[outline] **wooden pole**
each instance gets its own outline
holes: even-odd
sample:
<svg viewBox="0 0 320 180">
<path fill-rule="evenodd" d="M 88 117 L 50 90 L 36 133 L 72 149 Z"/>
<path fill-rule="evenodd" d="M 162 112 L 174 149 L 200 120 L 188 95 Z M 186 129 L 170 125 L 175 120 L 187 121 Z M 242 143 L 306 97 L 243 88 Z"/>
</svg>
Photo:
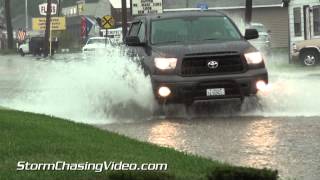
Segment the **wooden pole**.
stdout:
<svg viewBox="0 0 320 180">
<path fill-rule="evenodd" d="M 126 0 L 122 0 L 122 11 L 121 9 L 122 13 L 122 29 L 123 41 L 125 41 L 125 37 L 127 33 L 127 11 Z"/>
<path fill-rule="evenodd" d="M 252 0 L 246 0 L 246 4 L 245 17 L 245 21 L 246 25 L 249 25 L 251 23 L 252 19 Z"/>
<path fill-rule="evenodd" d="M 44 52 L 44 57 L 47 57 L 49 53 L 49 40 L 50 32 L 51 26 L 50 28 L 51 22 L 51 0 L 47 0 L 47 6 L 46 23 L 45 35 L 44 40 L 44 46 L 43 50 L 44 48 L 43 54 Z"/>
<path fill-rule="evenodd" d="M 8 0 L 3 1 L 5 2 L 5 14 L 6 18 L 7 34 L 7 48 L 9 49 L 13 49 L 13 32 L 11 18 L 11 9 L 10 2 L 12 1 Z"/>
</svg>

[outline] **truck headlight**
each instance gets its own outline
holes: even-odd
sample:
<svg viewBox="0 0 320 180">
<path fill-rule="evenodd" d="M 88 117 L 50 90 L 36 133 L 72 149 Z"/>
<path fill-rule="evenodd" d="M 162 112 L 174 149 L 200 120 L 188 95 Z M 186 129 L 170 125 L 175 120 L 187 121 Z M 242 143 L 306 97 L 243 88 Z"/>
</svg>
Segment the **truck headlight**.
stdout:
<svg viewBox="0 0 320 180">
<path fill-rule="evenodd" d="M 248 64 L 259 64 L 263 62 L 263 58 L 260 52 L 252 52 L 250 53 L 246 53 L 245 56 L 246 60 Z"/>
<path fill-rule="evenodd" d="M 154 59 L 155 65 L 156 67 L 161 70 L 166 70 L 175 69 L 176 67 L 177 62 L 177 58 L 156 58 Z"/>
</svg>

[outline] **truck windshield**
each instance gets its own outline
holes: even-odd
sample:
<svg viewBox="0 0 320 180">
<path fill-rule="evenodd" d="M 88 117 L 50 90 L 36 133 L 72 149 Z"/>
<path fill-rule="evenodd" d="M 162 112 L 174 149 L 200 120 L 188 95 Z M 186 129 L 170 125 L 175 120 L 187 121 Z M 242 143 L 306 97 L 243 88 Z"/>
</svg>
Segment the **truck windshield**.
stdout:
<svg viewBox="0 0 320 180">
<path fill-rule="evenodd" d="M 228 41 L 241 39 L 241 35 L 236 28 L 230 21 L 227 17 L 223 17 L 219 16 L 208 17 L 204 16 L 205 17 L 194 17 L 184 18 L 186 17 L 157 20 L 152 22 L 151 33 L 151 44 L 173 43 L 184 42 L 201 41 L 220 40 Z"/>
</svg>

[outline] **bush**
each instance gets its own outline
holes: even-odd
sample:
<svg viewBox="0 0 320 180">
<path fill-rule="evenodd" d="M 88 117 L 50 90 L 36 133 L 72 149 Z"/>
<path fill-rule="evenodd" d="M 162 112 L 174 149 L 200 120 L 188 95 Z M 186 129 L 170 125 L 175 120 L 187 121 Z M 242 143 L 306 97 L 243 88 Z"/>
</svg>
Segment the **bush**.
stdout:
<svg viewBox="0 0 320 180">
<path fill-rule="evenodd" d="M 223 167 L 217 167 L 211 171 L 208 175 L 208 180 L 277 180 L 278 178 L 278 172 L 276 171 L 271 170 L 267 169 L 259 169 L 240 167 L 234 167 L 227 166 Z"/>
<path fill-rule="evenodd" d="M 136 172 L 134 171 L 116 171 L 118 172 L 113 172 L 108 175 L 110 176 L 108 176 L 110 180 L 174 180 L 176 179 L 175 176 L 171 175 L 167 173 L 161 172 L 143 171 Z"/>
<path fill-rule="evenodd" d="M 17 54 L 16 49 L 0 49 L 0 54 L 3 55 L 16 54 Z"/>
</svg>

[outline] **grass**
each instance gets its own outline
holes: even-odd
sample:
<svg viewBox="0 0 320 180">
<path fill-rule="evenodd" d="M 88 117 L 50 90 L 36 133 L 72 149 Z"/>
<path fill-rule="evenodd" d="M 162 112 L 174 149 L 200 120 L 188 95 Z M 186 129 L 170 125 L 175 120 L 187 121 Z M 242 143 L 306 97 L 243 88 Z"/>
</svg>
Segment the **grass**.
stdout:
<svg viewBox="0 0 320 180">
<path fill-rule="evenodd" d="M 83 124 L 76 123 L 57 118 L 29 113 L 0 109 L 0 179 L 108 179 L 109 172 L 95 173 L 91 171 L 27 171 L 16 171 L 18 161 L 50 163 L 58 161 L 64 161 L 72 163 L 81 162 L 101 162 L 106 161 L 144 163 L 148 162 L 157 163 L 168 163 L 168 171 L 164 173 L 177 177 L 175 179 L 205 179 L 210 170 L 218 168 L 228 167 L 237 168 L 211 160 L 175 151 L 175 150 L 137 141 L 117 134 L 105 131 Z"/>
<path fill-rule="evenodd" d="M 16 49 L 0 49 L 0 55 L 6 55 L 17 54 L 17 53 Z"/>
</svg>

